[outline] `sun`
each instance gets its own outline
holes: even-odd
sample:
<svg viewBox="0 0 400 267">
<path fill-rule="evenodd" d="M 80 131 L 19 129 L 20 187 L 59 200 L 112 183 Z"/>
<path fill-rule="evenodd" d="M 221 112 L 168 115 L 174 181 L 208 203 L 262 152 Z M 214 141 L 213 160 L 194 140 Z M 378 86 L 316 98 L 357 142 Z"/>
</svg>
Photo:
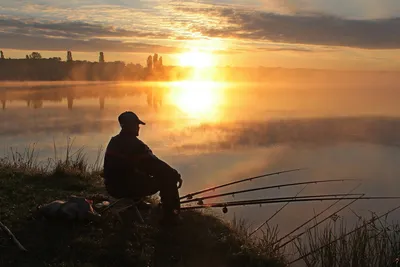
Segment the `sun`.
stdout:
<svg viewBox="0 0 400 267">
<path fill-rule="evenodd" d="M 191 50 L 193 51 L 183 53 L 179 55 L 178 54 L 178 59 L 179 65 L 184 66 L 188 66 L 192 67 L 201 68 L 209 67 L 213 65 L 214 65 L 214 59 L 212 53 L 208 52 L 204 52 L 197 50 Z"/>
</svg>

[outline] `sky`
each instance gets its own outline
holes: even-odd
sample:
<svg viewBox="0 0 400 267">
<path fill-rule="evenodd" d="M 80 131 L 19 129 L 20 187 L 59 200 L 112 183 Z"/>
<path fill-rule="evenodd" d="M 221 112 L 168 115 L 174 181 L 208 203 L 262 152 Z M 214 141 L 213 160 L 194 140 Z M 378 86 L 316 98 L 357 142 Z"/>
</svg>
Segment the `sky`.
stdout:
<svg viewBox="0 0 400 267">
<path fill-rule="evenodd" d="M 301 68 L 352 69 L 369 70 L 400 70 L 400 0 L 394 0 L 213 0 L 168 1 L 164 0 L 76 0 L 64 1 L 42 0 L 0 0 L 0 48 L 7 58 L 21 58 L 33 51 L 39 51 L 45 57 L 57 56 L 65 60 L 67 50 L 72 50 L 74 60 L 98 60 L 98 51 L 104 51 L 106 61 L 120 60 L 144 65 L 148 54 L 158 53 L 163 56 L 165 66 L 178 64 L 179 55 L 184 52 L 194 50 L 212 53 L 215 65 L 224 66 L 255 66 Z"/>
</svg>

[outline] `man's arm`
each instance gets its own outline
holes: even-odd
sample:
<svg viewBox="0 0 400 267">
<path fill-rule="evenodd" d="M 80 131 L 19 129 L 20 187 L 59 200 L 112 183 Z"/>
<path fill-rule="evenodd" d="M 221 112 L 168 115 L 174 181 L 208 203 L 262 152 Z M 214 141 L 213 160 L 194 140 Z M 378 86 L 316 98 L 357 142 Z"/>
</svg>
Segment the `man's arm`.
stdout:
<svg viewBox="0 0 400 267">
<path fill-rule="evenodd" d="M 173 176 L 176 180 L 181 182 L 181 176 L 178 171 L 173 168 L 168 164 L 162 160 L 155 156 L 149 147 L 143 143 L 142 143 L 140 148 L 141 152 L 139 157 L 138 158 L 138 167 L 140 170 L 145 172 L 153 176 Z"/>
</svg>

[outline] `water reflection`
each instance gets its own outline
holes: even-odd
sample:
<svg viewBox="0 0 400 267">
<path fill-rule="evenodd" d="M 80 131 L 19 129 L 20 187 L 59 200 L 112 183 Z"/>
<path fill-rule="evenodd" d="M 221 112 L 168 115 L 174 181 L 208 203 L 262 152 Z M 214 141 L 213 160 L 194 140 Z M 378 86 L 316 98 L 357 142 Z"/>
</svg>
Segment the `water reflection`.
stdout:
<svg viewBox="0 0 400 267">
<path fill-rule="evenodd" d="M 7 108 L 7 104 L 14 102 L 26 102 L 26 106 L 35 109 L 44 108 L 44 103 L 53 103 L 62 104 L 66 99 L 66 106 L 68 110 L 73 110 L 76 100 L 94 99 L 98 99 L 99 110 L 104 110 L 106 106 L 106 99 L 123 99 L 132 96 L 139 96 L 143 94 L 147 96 L 147 105 L 157 111 L 162 106 L 164 98 L 168 88 L 157 86 L 144 87 L 134 86 L 129 87 L 116 85 L 112 86 L 72 86 L 74 85 L 56 88 L 40 87 L 3 88 L 0 87 L 0 99 L 3 111 Z"/>
<path fill-rule="evenodd" d="M 5 110 L 6 106 L 6 96 L 5 92 L 0 91 L 0 101 L 2 105 L 2 110 Z"/>
<path fill-rule="evenodd" d="M 203 121 L 214 121 L 218 119 L 220 107 L 223 103 L 223 95 L 222 93 L 223 87 L 222 83 L 198 81 L 185 81 L 181 82 L 176 82 L 171 84 L 171 92 L 169 96 L 172 102 L 176 104 L 178 108 L 190 117 L 202 120 Z"/>
<path fill-rule="evenodd" d="M 165 97 L 166 89 L 165 87 L 151 87 L 146 90 L 147 100 L 147 102 L 148 106 L 152 108 L 156 111 L 162 106 L 164 97 Z"/>
<path fill-rule="evenodd" d="M 13 102 L 25 102 L 27 107 L 35 109 L 39 109 L 43 108 L 47 105 L 52 105 L 65 106 L 68 110 L 72 110 L 83 103 L 93 105 L 93 100 L 97 99 L 99 110 L 104 110 L 108 102 L 116 99 L 121 102 L 133 101 L 127 104 L 131 106 L 146 103 L 148 107 L 157 112 L 167 104 L 164 111 L 171 114 L 171 107 L 175 107 L 177 112 L 172 115 L 176 117 L 177 121 L 181 118 L 198 122 L 215 122 L 219 120 L 222 113 L 221 107 L 224 103 L 224 91 L 225 87 L 222 83 L 212 82 L 182 81 L 184 82 L 162 83 L 144 86 L 124 84 L 120 85 L 86 85 L 82 86 L 76 85 L 66 86 L 53 88 L 44 86 L 13 88 L 0 88 L 0 97 L 3 111 L 7 109 L 7 105 Z M 178 126 L 186 127 L 185 122 Z M 146 96 L 143 103 L 142 95 Z"/>
</svg>

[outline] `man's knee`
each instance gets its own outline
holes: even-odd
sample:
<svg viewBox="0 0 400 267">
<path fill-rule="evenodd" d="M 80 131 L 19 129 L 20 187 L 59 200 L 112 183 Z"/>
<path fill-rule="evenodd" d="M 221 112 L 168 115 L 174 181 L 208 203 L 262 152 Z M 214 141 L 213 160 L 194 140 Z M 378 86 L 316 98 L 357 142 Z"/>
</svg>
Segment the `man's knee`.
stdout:
<svg viewBox="0 0 400 267">
<path fill-rule="evenodd" d="M 165 176 L 171 183 L 176 183 L 180 178 L 180 174 L 178 172 L 174 171 L 172 171 L 168 172 Z"/>
<path fill-rule="evenodd" d="M 140 192 L 140 193 L 149 196 L 147 195 L 152 195 L 157 193 L 161 188 L 159 181 L 155 180 L 157 179 L 150 178 L 144 182 L 140 183 L 140 184 L 135 186 L 136 190 Z"/>
<path fill-rule="evenodd" d="M 165 173 L 167 174 L 158 175 L 153 177 L 161 186 L 167 183 L 170 184 L 176 184 L 177 180 L 178 182 L 179 177 L 173 174 Z"/>
</svg>

